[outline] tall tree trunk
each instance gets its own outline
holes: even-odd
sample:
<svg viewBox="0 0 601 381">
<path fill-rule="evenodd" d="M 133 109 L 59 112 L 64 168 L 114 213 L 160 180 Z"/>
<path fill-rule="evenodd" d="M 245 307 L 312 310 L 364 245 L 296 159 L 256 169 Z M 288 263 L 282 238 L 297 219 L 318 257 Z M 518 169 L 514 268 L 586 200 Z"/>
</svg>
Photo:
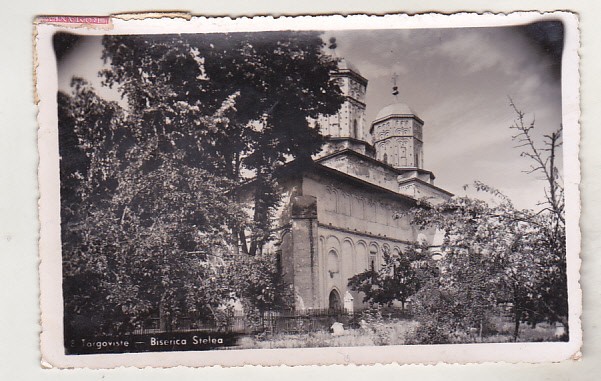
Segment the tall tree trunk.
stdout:
<svg viewBox="0 0 601 381">
<path fill-rule="evenodd" d="M 160 331 L 165 332 L 171 332 L 172 330 L 172 325 L 171 316 L 169 312 L 164 307 L 162 302 L 159 308 L 159 325 Z"/>
<path fill-rule="evenodd" d="M 519 312 L 515 312 L 514 315 L 514 324 L 513 341 L 516 342 L 519 336 L 520 320 L 520 316 Z"/>
<path fill-rule="evenodd" d="M 238 235 L 239 235 L 240 245 L 244 254 L 249 254 L 249 249 L 247 245 L 246 238 L 246 236 L 244 228 L 240 228 Z"/>
<path fill-rule="evenodd" d="M 519 305 L 520 301 L 518 288 L 519 289 L 520 285 L 518 283 L 514 283 L 513 288 L 513 308 L 514 326 L 513 341 L 516 342 L 519 336 L 519 331 L 522 311 Z"/>
</svg>

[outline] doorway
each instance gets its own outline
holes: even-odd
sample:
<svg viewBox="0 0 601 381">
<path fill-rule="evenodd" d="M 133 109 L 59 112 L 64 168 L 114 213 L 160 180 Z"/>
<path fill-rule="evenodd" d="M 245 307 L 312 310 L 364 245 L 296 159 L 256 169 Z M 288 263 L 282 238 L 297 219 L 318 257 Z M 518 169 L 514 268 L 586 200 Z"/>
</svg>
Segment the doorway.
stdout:
<svg viewBox="0 0 601 381">
<path fill-rule="evenodd" d="M 338 311 L 342 310 L 342 304 L 340 295 L 337 290 L 334 289 L 330 292 L 329 297 L 329 309 L 331 310 Z"/>
</svg>

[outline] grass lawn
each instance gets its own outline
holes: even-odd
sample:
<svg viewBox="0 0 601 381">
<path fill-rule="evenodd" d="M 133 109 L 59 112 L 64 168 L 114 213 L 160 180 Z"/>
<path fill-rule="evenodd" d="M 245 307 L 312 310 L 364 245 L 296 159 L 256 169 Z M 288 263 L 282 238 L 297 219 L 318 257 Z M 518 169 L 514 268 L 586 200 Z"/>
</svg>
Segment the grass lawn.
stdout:
<svg viewBox="0 0 601 381">
<path fill-rule="evenodd" d="M 294 334 L 286 334 L 282 333 L 260 337 L 246 336 L 241 338 L 236 349 L 249 349 L 258 348 L 262 349 L 281 348 L 347 347 L 362 346 L 400 345 L 407 344 L 419 325 L 418 321 L 410 320 L 395 319 L 382 322 L 372 323 L 362 328 L 346 329 L 341 335 L 334 335 L 330 332 L 324 331 Z M 499 319 L 494 324 L 495 332 L 487 336 L 480 338 L 474 335 L 461 334 L 453 336 L 452 343 L 497 343 L 512 342 L 513 326 L 511 322 Z M 559 341 L 555 334 L 555 327 L 545 323 L 540 323 L 534 328 L 522 323 L 518 342 Z"/>
<path fill-rule="evenodd" d="M 387 345 L 400 345 L 405 344 L 407 339 L 413 332 L 417 326 L 418 322 L 407 320 L 393 320 L 375 324 L 364 328 L 348 329 L 339 335 L 334 335 L 330 332 L 322 331 L 299 334 L 277 334 L 259 339 L 251 336 L 247 336 L 240 339 L 236 349 L 241 349 L 260 348 L 264 349 L 273 348 L 297 348 L 330 347 L 372 346 Z"/>
<path fill-rule="evenodd" d="M 546 323 L 539 323 L 534 328 L 522 322 L 520 326 L 518 338 L 517 342 L 532 342 L 555 341 L 560 341 L 560 338 L 555 335 L 556 331 L 556 326 Z M 495 322 L 496 329 L 499 333 L 484 338 L 486 342 L 513 342 L 513 333 L 514 327 L 513 322 L 498 320 L 500 321 Z"/>
</svg>

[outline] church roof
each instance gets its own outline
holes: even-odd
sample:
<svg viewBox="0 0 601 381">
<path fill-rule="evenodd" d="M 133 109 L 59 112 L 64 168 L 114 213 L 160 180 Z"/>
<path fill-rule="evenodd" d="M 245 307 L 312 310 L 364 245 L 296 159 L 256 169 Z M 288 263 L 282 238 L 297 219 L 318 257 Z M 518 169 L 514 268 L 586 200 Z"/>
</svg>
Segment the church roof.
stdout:
<svg viewBox="0 0 601 381">
<path fill-rule="evenodd" d="M 423 186 L 431 188 L 448 195 L 449 196 L 454 196 L 454 194 L 442 188 L 436 186 L 420 179 L 418 178 L 412 177 L 414 178 L 410 178 L 403 180 L 398 181 L 398 185 L 403 185 L 413 183 L 418 183 L 423 185 Z"/>
<path fill-rule="evenodd" d="M 394 191 L 375 183 L 366 181 L 361 178 L 327 166 L 321 163 L 316 162 L 312 169 L 322 171 L 330 177 L 338 177 L 345 180 L 359 184 L 366 189 L 370 189 L 379 191 L 387 194 L 395 198 L 404 200 L 415 204 L 418 200 L 408 195 Z"/>
<path fill-rule="evenodd" d="M 370 133 L 373 133 L 374 125 L 378 122 L 385 119 L 395 116 L 409 116 L 415 118 L 423 124 L 423 122 L 419 116 L 405 103 L 398 102 L 390 104 L 382 108 L 378 113 L 375 119 L 371 122 Z"/>
<path fill-rule="evenodd" d="M 375 121 L 392 115 L 407 115 L 418 116 L 407 104 L 403 103 L 394 103 L 386 106 L 380 110 L 375 119 Z"/>
<path fill-rule="evenodd" d="M 355 65 L 354 65 L 349 61 L 345 58 L 343 58 L 339 61 L 338 66 L 340 70 L 350 70 L 356 73 L 357 74 L 361 75 L 360 71 L 357 69 Z"/>
<path fill-rule="evenodd" d="M 385 168 L 388 170 L 397 174 L 401 174 L 405 173 L 409 171 L 416 171 L 423 174 L 427 174 L 433 178 L 431 179 L 435 179 L 434 174 L 430 171 L 425 169 L 412 167 L 404 168 L 396 168 L 375 158 L 368 156 L 351 149 L 341 149 L 343 150 L 336 151 L 315 160 L 316 163 L 322 163 L 332 158 L 339 156 L 350 155 L 355 156 L 376 165 L 377 166 Z"/>
<path fill-rule="evenodd" d="M 338 63 L 338 70 L 332 72 L 333 76 L 350 76 L 365 86 L 367 86 L 368 80 L 362 76 L 357 68 L 349 61 L 345 58 L 341 58 Z"/>
</svg>

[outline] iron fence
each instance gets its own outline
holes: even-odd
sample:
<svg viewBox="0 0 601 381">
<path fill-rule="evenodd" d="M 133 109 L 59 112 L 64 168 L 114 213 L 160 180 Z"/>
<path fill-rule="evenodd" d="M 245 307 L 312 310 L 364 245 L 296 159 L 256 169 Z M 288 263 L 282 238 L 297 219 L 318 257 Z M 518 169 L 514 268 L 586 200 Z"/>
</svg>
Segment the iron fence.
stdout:
<svg viewBox="0 0 601 381">
<path fill-rule="evenodd" d="M 247 334 L 298 334 L 330 330 L 334 322 L 342 323 L 345 328 L 359 328 L 362 319 L 369 319 L 370 312 L 365 310 L 359 311 L 354 311 L 343 309 L 311 309 L 308 310 L 268 311 L 252 318 L 240 313 L 233 313 L 220 322 L 189 319 L 181 319 L 168 331 L 173 332 L 217 332 Z M 149 334 L 166 332 L 160 328 L 160 319 L 156 317 L 147 320 L 143 327 L 134 330 L 133 334 Z M 379 311 L 383 318 L 407 318 L 408 312 L 395 309 L 384 309 Z"/>
</svg>

